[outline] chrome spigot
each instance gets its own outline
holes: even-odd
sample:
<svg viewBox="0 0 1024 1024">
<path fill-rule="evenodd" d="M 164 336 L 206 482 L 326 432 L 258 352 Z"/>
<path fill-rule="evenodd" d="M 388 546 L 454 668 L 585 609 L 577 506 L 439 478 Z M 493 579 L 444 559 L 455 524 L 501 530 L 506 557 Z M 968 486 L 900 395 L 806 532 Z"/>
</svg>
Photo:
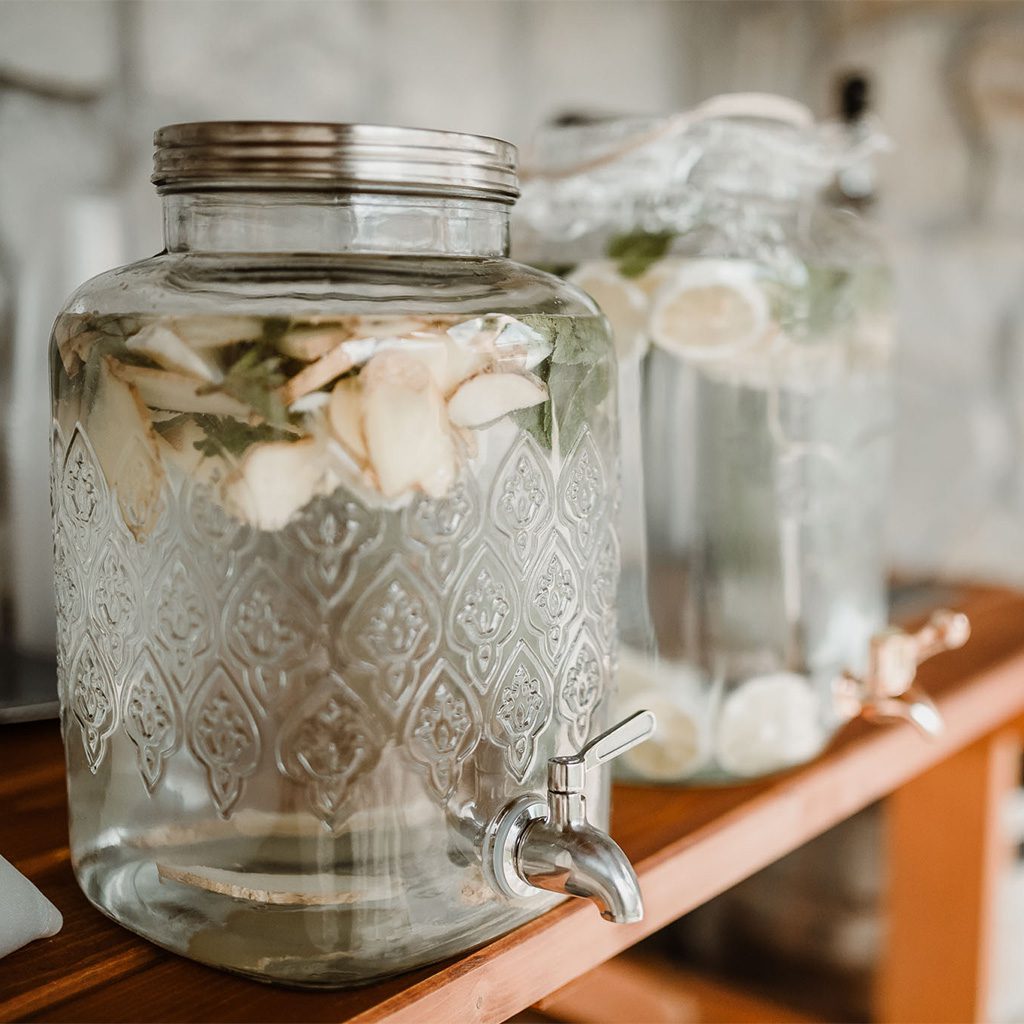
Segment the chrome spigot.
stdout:
<svg viewBox="0 0 1024 1024">
<path fill-rule="evenodd" d="M 590 742 L 576 755 L 551 758 L 548 762 L 548 791 L 545 798 L 535 794 L 522 797 L 505 807 L 489 824 L 484 844 L 484 859 L 492 885 L 508 897 L 526 897 L 539 889 L 586 898 L 595 903 L 604 919 L 619 923 L 633 923 L 643 918 L 643 905 L 638 880 L 626 856 L 610 836 L 588 822 L 584 792 L 587 773 L 650 737 L 655 729 L 655 717 L 650 711 L 639 711 Z"/>
<path fill-rule="evenodd" d="M 868 670 L 862 679 L 846 672 L 838 679 L 836 696 L 839 712 L 849 719 L 861 714 L 870 720 L 906 720 L 930 738 L 940 735 L 944 727 L 941 715 L 932 700 L 914 683 L 919 665 L 936 654 L 962 647 L 970 637 L 970 624 L 966 615 L 943 608 L 935 612 L 924 627 L 912 634 L 893 627 L 875 635 L 871 641 Z"/>
</svg>

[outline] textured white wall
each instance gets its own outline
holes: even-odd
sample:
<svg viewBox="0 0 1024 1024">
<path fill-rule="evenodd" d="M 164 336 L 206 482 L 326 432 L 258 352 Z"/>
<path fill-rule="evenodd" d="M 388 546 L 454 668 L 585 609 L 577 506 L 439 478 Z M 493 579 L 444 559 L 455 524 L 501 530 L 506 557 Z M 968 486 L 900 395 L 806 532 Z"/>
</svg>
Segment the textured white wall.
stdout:
<svg viewBox="0 0 1024 1024">
<path fill-rule="evenodd" d="M 159 248 L 158 204 L 148 184 L 151 132 L 173 120 L 234 117 L 379 121 L 479 131 L 525 142 L 539 120 L 570 108 L 616 112 L 672 110 L 725 90 L 764 89 L 796 96 L 824 114 L 834 74 L 853 65 L 875 78 L 878 111 L 898 146 L 883 165 L 878 216 L 893 238 L 901 284 L 903 335 L 897 486 L 893 506 L 893 548 L 903 565 L 1024 570 L 1024 487 L 1007 482 L 1024 474 L 1024 414 L 1006 381 L 1024 377 L 1021 330 L 1024 275 L 1024 3 L 900 3 L 893 0 L 680 2 L 653 0 L 303 0 L 4 0 L 0 13 L 0 250 L 20 304 L 14 348 L 21 379 L 33 381 L 46 320 L 81 275 L 112 259 L 133 259 Z M 13 508 L 24 556 L 8 571 L 29 579 L 41 595 L 21 622 L 30 643 L 46 643 L 49 580 L 38 566 L 47 542 L 45 519 L 39 515 L 46 457 L 36 428 L 46 420 L 42 381 L 21 397 L 14 427 Z M 73 93 L 64 102 L 37 94 L 55 87 Z"/>
</svg>

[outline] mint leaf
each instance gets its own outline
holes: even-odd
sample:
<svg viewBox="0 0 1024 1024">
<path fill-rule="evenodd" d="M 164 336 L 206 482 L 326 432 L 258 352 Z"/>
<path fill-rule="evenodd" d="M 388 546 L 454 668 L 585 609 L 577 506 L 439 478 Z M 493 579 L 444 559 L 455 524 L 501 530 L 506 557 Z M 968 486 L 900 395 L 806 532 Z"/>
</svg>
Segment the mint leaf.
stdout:
<svg viewBox="0 0 1024 1024">
<path fill-rule="evenodd" d="M 608 343 L 603 331 L 595 330 L 593 322 L 589 320 L 562 318 L 561 322 L 555 325 L 553 343 L 552 362 L 562 365 L 589 364 L 607 358 L 609 354 Z"/>
<path fill-rule="evenodd" d="M 163 437 L 174 434 L 187 420 L 191 419 L 191 415 L 182 413 L 170 417 L 166 419 L 156 420 L 153 423 L 154 430 Z"/>
<path fill-rule="evenodd" d="M 567 452 L 575 442 L 584 425 L 593 418 L 595 410 L 608 393 L 610 382 L 610 367 L 608 361 L 602 360 L 585 363 L 553 364 L 549 380 L 550 403 L 553 407 L 558 429 L 560 450 Z"/>
<path fill-rule="evenodd" d="M 137 360 L 128 360 L 123 357 L 131 355 L 126 352 L 123 337 L 105 336 L 93 343 L 85 362 L 82 375 L 83 385 L 83 403 L 86 410 L 92 411 L 98 389 L 102 362 L 105 356 L 112 355 L 123 361 L 137 362 Z"/>
<path fill-rule="evenodd" d="M 291 321 L 287 318 L 277 317 L 266 317 L 263 322 L 260 343 L 265 349 L 273 350 L 283 335 L 287 332 L 291 325 Z"/>
<path fill-rule="evenodd" d="M 246 404 L 259 414 L 271 425 L 280 427 L 288 424 L 287 411 L 277 390 L 287 379 L 281 370 L 282 358 L 278 355 L 267 355 L 261 343 L 249 347 L 228 367 L 221 382 L 204 390 L 220 390 Z"/>
<path fill-rule="evenodd" d="M 644 273 L 652 264 L 666 255 L 675 236 L 675 232 L 667 231 L 651 233 L 640 231 L 613 237 L 609 242 L 607 248 L 607 255 L 618 262 L 618 270 L 625 278 L 635 278 Z"/>
<path fill-rule="evenodd" d="M 543 450 L 548 451 L 552 448 L 553 426 L 552 404 L 549 389 L 549 396 L 547 400 L 535 406 L 515 411 L 511 415 L 512 420 L 521 428 L 533 436 Z M 550 357 L 535 368 L 535 374 L 547 383 L 550 377 L 551 363 Z"/>
<path fill-rule="evenodd" d="M 298 439 L 296 434 L 279 429 L 267 423 L 251 425 L 230 417 L 223 417 L 206 414 L 198 414 L 193 418 L 207 436 L 203 439 L 194 443 L 194 448 L 207 457 L 222 455 L 237 457 L 253 444 L 269 441 L 293 441 Z"/>
<path fill-rule="evenodd" d="M 549 397 L 546 403 L 513 414 L 516 423 L 531 434 L 546 451 L 552 448 L 554 427 L 557 423 L 560 448 L 565 452 L 574 443 L 584 425 L 592 420 L 597 408 L 609 392 L 613 365 L 610 346 L 603 323 L 599 318 L 526 316 L 524 322 L 551 340 L 553 354 L 533 371 L 548 385 Z"/>
</svg>

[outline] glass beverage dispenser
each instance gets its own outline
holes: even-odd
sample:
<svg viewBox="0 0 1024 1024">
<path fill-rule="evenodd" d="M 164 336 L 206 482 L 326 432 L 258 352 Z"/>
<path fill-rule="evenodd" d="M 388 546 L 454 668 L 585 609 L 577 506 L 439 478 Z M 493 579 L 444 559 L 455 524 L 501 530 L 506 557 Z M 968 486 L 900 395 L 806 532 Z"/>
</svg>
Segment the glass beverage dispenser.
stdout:
<svg viewBox="0 0 1024 1024">
<path fill-rule="evenodd" d="M 164 947 L 220 967 L 290 984 L 339 986 L 398 972 L 473 947 L 540 913 L 566 894 L 588 897 L 610 921 L 635 921 L 642 914 L 636 875 L 607 833 L 609 781 L 602 764 L 652 731 L 648 712 L 605 734 L 615 642 L 618 441 L 612 349 L 604 320 L 574 287 L 507 260 L 508 212 L 517 195 L 514 148 L 493 138 L 357 125 L 210 122 L 158 131 L 155 182 L 164 199 L 166 252 L 91 280 L 71 297 L 52 334 L 53 500 L 60 689 L 69 781 L 72 861 L 85 894 L 106 913 Z"/>
<path fill-rule="evenodd" d="M 622 639 L 619 685 L 621 706 L 654 708 L 659 724 L 655 739 L 623 759 L 632 776 L 655 780 L 729 780 L 766 774 L 815 757 L 841 723 L 860 713 L 907 718 L 929 732 L 940 728 L 934 708 L 912 685 L 918 659 L 967 639 L 964 617 L 943 612 L 917 636 L 888 630 L 883 534 L 891 427 L 889 274 L 875 243 L 855 216 L 830 209 L 818 198 L 846 157 L 837 131 L 815 123 L 804 107 L 778 97 L 725 95 L 686 115 L 549 129 L 541 134 L 519 218 L 518 255 L 560 273 L 592 295 L 611 320 L 620 362 L 624 452 Z"/>
</svg>

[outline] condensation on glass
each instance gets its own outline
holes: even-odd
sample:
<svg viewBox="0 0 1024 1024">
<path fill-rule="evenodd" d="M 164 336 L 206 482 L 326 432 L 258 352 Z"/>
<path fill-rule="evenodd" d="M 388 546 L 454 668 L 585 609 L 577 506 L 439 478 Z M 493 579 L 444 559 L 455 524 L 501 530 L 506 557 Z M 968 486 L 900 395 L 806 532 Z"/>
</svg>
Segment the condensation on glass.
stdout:
<svg viewBox="0 0 1024 1024">
<path fill-rule="evenodd" d="M 484 942 L 548 908 L 566 888 L 529 879 L 546 857 L 612 920 L 634 920 L 641 911 L 634 873 L 606 833 L 609 784 L 596 759 L 581 758 L 575 806 L 587 810 L 558 837 L 544 835 L 548 758 L 573 755 L 605 728 L 616 631 L 618 453 L 613 356 L 605 324 L 580 291 L 507 260 L 508 211 L 517 194 L 513 148 L 494 139 L 367 126 L 227 123 L 175 126 L 158 132 L 155 175 L 165 209 L 166 252 L 88 281 L 69 301 L 52 334 L 54 524 L 60 693 L 69 778 L 72 863 L 86 895 L 107 914 L 163 946 L 205 962 L 268 979 L 311 985 L 353 984 L 436 960 Z M 587 864 L 572 845 L 577 832 L 589 841 Z"/>
<path fill-rule="evenodd" d="M 967 636 L 963 617 L 941 615 L 918 635 L 888 632 L 883 536 L 892 426 L 891 355 L 893 331 L 889 273 L 872 237 L 853 215 L 830 208 L 820 197 L 844 162 L 866 154 L 850 152 L 838 127 L 816 124 L 803 107 L 775 96 L 725 96 L 672 118 L 619 120 L 541 132 L 519 215 L 515 246 L 520 257 L 553 270 L 590 293 L 610 318 L 619 355 L 624 453 L 622 649 L 619 682 L 623 710 L 641 704 L 657 711 L 656 739 L 623 760 L 632 776 L 654 780 L 719 781 L 763 775 L 814 758 L 841 723 L 858 713 L 909 718 L 927 732 L 939 727 L 934 707 L 912 687 L 917 661 Z"/>
</svg>

